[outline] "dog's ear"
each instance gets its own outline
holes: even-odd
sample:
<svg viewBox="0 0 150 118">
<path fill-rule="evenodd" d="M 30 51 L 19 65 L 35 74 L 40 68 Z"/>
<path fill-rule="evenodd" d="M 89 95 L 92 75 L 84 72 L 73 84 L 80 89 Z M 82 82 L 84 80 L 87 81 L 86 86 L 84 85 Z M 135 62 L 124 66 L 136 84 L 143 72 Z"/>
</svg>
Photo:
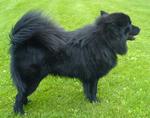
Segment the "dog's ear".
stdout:
<svg viewBox="0 0 150 118">
<path fill-rule="evenodd" d="M 101 10 L 100 13 L 102 17 L 103 17 L 110 15 L 106 12 Z"/>
</svg>

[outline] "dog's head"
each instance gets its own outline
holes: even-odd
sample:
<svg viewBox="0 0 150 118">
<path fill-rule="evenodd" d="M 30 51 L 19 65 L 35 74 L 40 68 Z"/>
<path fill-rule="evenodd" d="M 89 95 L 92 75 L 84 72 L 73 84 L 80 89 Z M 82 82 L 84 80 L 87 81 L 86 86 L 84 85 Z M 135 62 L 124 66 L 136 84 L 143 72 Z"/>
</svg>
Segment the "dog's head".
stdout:
<svg viewBox="0 0 150 118">
<path fill-rule="evenodd" d="M 140 31 L 140 28 L 132 24 L 132 23 L 129 16 L 123 13 L 115 13 L 109 14 L 103 11 L 101 11 L 101 15 L 100 19 L 97 20 L 97 25 L 101 25 L 102 31 L 103 29 L 103 34 L 105 34 L 105 40 L 107 40 L 107 41 L 111 47 L 115 50 L 116 53 L 121 54 L 125 54 L 127 51 L 127 40 L 134 40 L 136 35 L 138 35 Z"/>
</svg>

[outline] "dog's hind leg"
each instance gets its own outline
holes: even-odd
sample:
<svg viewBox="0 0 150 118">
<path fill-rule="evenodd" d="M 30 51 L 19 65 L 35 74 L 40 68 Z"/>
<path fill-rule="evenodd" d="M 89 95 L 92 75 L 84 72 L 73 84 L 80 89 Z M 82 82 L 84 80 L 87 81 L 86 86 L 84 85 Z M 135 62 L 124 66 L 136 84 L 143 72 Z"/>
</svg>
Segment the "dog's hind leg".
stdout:
<svg viewBox="0 0 150 118">
<path fill-rule="evenodd" d="M 41 68 L 40 66 L 31 64 L 32 65 L 29 65 L 25 67 L 24 66 L 20 69 L 16 69 L 15 67 L 15 69 L 19 71 L 14 71 L 14 69 L 12 70 L 13 80 L 14 80 L 18 90 L 18 93 L 17 93 L 15 102 L 14 107 L 14 111 L 15 113 L 19 113 L 23 114 L 24 113 L 23 109 L 23 105 L 28 103 L 28 99 L 27 97 L 35 91 L 43 77 L 44 77 L 45 73 L 41 73 Z"/>
<path fill-rule="evenodd" d="M 33 93 L 35 91 L 39 84 L 41 79 L 37 78 L 39 79 L 35 78 L 31 78 L 33 79 L 29 82 L 28 80 L 25 84 L 26 86 L 26 88 L 24 92 L 20 91 L 18 93 L 16 96 L 16 99 L 14 107 L 14 111 L 15 113 L 19 113 L 23 114 L 24 113 L 23 109 L 23 105 L 26 105 L 28 102 L 29 101 L 27 97 Z"/>
<path fill-rule="evenodd" d="M 17 113 L 23 114 L 24 113 L 23 108 L 23 103 L 26 98 L 24 93 L 20 91 L 20 93 L 19 91 L 17 95 L 16 96 L 16 100 L 14 106 L 14 112 Z"/>
<path fill-rule="evenodd" d="M 16 96 L 16 100 L 14 106 L 14 111 L 15 113 L 19 113 L 23 114 L 24 113 L 23 109 L 23 105 L 26 105 L 28 102 L 29 101 L 27 97 L 33 93 L 36 89 L 39 83 L 40 82 L 38 82 L 28 85 L 26 83 L 26 87 L 27 87 L 24 92 L 20 91 L 18 93 Z"/>
<path fill-rule="evenodd" d="M 29 101 L 27 97 L 33 93 L 37 88 L 39 84 L 42 79 L 42 77 L 37 77 L 39 78 L 32 78 L 32 81 L 28 82 L 27 85 L 26 91 L 25 94 L 25 98 L 23 104 L 26 105 Z"/>
<path fill-rule="evenodd" d="M 24 98 L 23 99 L 23 104 L 26 105 L 27 105 L 30 100 L 28 100 L 28 96 L 32 94 L 36 89 L 38 86 L 40 82 L 36 83 L 38 82 L 34 83 L 33 82 L 32 86 L 27 85 L 27 89 L 26 89 Z"/>
<path fill-rule="evenodd" d="M 16 66 L 13 60 L 11 63 L 11 74 L 13 81 L 15 84 L 18 91 L 17 96 L 16 94 L 16 99 L 14 105 L 14 111 L 15 113 L 19 113 L 23 114 L 24 113 L 23 108 L 23 103 L 25 100 L 26 99 L 25 94 L 26 85 L 25 84 L 22 80 L 21 75 L 20 77 L 20 72 L 19 72 L 17 67 L 16 69 Z"/>
</svg>

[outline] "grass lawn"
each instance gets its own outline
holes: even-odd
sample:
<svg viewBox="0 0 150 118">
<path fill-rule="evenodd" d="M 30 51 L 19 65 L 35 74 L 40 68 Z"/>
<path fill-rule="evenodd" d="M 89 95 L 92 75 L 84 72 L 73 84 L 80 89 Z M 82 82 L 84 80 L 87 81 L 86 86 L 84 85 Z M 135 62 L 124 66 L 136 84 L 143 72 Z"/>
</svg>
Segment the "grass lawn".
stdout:
<svg viewBox="0 0 150 118">
<path fill-rule="evenodd" d="M 114 69 L 106 76 L 99 81 L 98 89 L 98 96 L 101 100 L 101 102 L 97 104 L 92 104 L 87 101 L 83 96 L 82 87 L 79 81 L 74 79 L 67 79 L 63 77 L 59 77 L 49 76 L 42 81 L 36 92 L 28 98 L 32 101 L 25 108 L 26 113 L 24 117 L 31 118 L 100 118 L 150 118 L 150 0 L 40 0 L 0 0 L 0 118 L 15 117 L 21 117 L 15 115 L 12 111 L 12 107 L 14 102 L 14 98 L 16 94 L 16 90 L 11 81 L 10 77 L 9 62 L 10 64 L 9 46 L 10 48 L 8 34 L 11 28 L 22 15 L 27 11 L 31 9 L 41 9 L 46 13 L 59 24 L 67 30 L 72 30 L 81 27 L 86 24 L 92 23 L 99 14 L 99 10 L 105 10 L 109 12 L 113 12 L 118 11 L 124 12 L 130 15 L 132 19 L 134 24 L 139 26 L 141 28 L 141 32 L 136 41 L 130 42 L 128 44 L 129 49 L 128 54 L 118 59 L 118 66 Z"/>
</svg>

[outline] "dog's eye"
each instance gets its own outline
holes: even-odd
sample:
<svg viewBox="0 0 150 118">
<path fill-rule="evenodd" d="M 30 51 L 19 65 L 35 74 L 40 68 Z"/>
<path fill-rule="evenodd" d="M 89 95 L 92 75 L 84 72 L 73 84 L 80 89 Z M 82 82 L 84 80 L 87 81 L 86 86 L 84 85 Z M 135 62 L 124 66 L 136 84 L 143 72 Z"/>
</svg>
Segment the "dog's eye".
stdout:
<svg viewBox="0 0 150 118">
<path fill-rule="evenodd" d="M 128 26 L 125 30 L 125 33 L 129 33 L 130 32 L 130 28 Z"/>
<path fill-rule="evenodd" d="M 117 26 L 122 27 L 124 25 L 120 22 L 117 22 Z"/>
</svg>

